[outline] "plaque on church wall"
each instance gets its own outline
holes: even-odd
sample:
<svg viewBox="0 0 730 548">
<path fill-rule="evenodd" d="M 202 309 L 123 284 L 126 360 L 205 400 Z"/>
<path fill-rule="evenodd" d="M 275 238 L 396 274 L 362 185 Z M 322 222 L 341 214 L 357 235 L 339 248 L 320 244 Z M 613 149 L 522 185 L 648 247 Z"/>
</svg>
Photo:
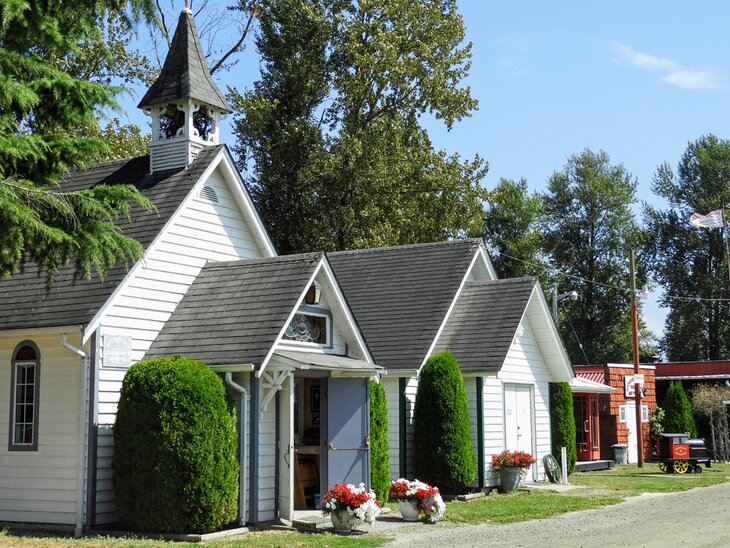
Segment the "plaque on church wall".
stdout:
<svg viewBox="0 0 730 548">
<path fill-rule="evenodd" d="M 103 364 L 105 368 L 121 368 L 125 369 L 131 367 L 132 357 L 132 337 L 115 334 L 104 334 L 103 359 Z"/>
</svg>

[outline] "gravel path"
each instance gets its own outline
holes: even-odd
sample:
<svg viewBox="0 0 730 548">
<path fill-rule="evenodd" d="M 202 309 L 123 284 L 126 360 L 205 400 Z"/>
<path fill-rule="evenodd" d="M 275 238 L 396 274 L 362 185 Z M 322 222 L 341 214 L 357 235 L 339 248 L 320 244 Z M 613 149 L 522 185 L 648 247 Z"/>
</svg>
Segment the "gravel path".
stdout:
<svg viewBox="0 0 730 548">
<path fill-rule="evenodd" d="M 539 546 L 540 548 L 574 546 L 602 548 L 617 546 L 647 546 L 666 547 L 686 544 L 695 547 L 713 547 L 730 546 L 730 482 L 715 486 L 668 494 L 646 494 L 628 499 L 622 503 L 597 509 L 565 514 L 552 518 L 511 524 L 463 526 L 441 522 L 435 525 L 405 524 L 398 518 L 387 516 L 381 517 L 371 531 L 381 533 L 395 539 L 388 546 L 460 547 L 467 546 Z"/>
</svg>

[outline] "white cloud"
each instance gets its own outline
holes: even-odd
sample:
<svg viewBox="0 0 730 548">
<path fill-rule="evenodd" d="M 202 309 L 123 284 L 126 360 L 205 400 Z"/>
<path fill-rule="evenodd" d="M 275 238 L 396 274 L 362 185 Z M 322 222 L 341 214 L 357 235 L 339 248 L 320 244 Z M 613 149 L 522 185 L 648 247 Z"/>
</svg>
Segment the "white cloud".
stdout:
<svg viewBox="0 0 730 548">
<path fill-rule="evenodd" d="M 615 42 L 611 44 L 611 48 L 616 55 L 617 62 L 628 64 L 642 70 L 663 73 L 662 81 L 677 87 L 696 90 L 709 90 L 724 87 L 726 80 L 725 76 L 718 70 L 713 68 L 697 69 L 689 69 L 684 67 L 679 63 L 671 58 L 657 56 L 641 52 L 625 44 Z"/>
</svg>

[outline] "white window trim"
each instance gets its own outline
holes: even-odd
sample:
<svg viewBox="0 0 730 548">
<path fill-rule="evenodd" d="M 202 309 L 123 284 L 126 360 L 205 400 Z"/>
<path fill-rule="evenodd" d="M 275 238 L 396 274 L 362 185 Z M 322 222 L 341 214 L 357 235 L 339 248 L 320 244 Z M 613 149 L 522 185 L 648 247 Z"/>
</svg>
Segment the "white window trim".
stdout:
<svg viewBox="0 0 730 548">
<path fill-rule="evenodd" d="M 620 405 L 619 408 L 619 422 L 624 423 L 628 423 L 627 411 L 628 405 Z M 641 420 L 643 424 L 649 422 L 649 416 L 648 405 L 642 404 L 641 407 Z"/>
<path fill-rule="evenodd" d="M 280 345 L 287 346 L 310 348 L 321 348 L 332 349 L 334 344 L 333 321 L 333 316 L 330 310 L 322 308 L 309 306 L 300 306 L 294 316 L 300 315 L 309 316 L 313 316 L 325 318 L 325 343 L 306 342 L 293 340 L 286 338 L 286 331 L 281 335 Z"/>
<path fill-rule="evenodd" d="M 8 441 L 8 451 L 38 451 L 38 446 L 39 428 L 40 382 L 41 362 L 39 348 L 31 341 L 24 341 L 17 345 L 13 353 L 13 358 L 11 364 L 11 386 Z M 33 394 L 33 439 L 31 443 L 16 442 L 15 437 L 16 423 L 18 380 L 18 368 L 25 365 L 32 365 L 34 369 Z M 27 346 L 31 347 L 34 351 L 36 356 L 36 360 L 16 360 L 16 356 L 21 349 Z"/>
</svg>

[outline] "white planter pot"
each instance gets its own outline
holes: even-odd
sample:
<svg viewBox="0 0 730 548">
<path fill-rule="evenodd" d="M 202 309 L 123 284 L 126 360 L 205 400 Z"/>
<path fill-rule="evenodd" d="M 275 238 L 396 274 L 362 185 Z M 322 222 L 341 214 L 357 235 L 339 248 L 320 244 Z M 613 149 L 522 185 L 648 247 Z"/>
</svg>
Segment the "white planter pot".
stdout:
<svg viewBox="0 0 730 548">
<path fill-rule="evenodd" d="M 404 521 L 412 522 L 417 520 L 421 512 L 417 504 L 413 502 L 409 501 L 399 501 L 399 511 Z"/>
</svg>

